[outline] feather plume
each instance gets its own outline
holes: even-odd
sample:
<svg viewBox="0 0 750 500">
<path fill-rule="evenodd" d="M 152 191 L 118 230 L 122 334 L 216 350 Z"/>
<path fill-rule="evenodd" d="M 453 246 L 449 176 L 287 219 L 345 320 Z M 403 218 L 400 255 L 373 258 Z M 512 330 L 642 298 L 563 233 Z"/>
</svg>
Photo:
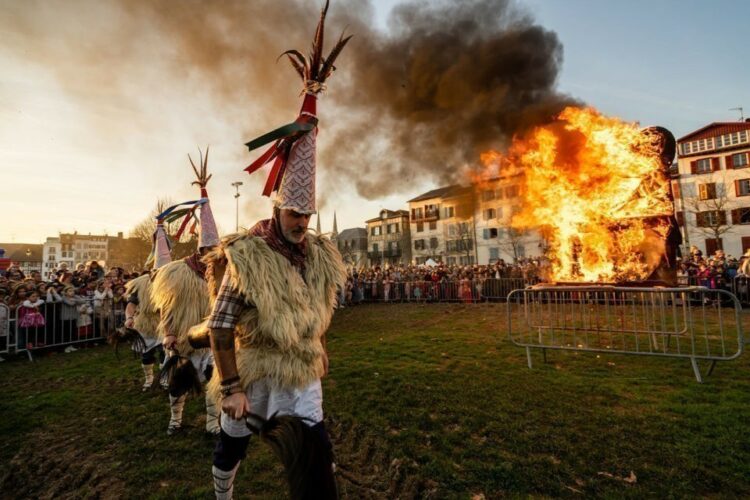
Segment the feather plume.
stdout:
<svg viewBox="0 0 750 500">
<path fill-rule="evenodd" d="M 322 10 L 314 39 L 313 39 L 311 59 L 310 68 L 311 66 L 311 80 L 318 80 L 323 49 L 325 25 L 325 19 L 329 5 L 329 0 L 327 0 Z"/>
<path fill-rule="evenodd" d="M 346 37 L 342 34 L 339 40 L 327 58 L 323 58 L 323 53 L 325 25 L 325 20 L 329 6 L 329 0 L 326 0 L 321 12 L 319 21 L 309 54 L 307 58 L 297 50 L 288 50 L 282 53 L 279 57 L 287 55 L 293 67 L 302 78 L 306 85 L 310 82 L 324 83 L 325 81 L 335 69 L 334 62 L 341 52 L 351 37 L 351 35 Z M 318 93 L 321 90 L 313 90 Z M 324 88 L 322 85 L 317 88 Z"/>
<path fill-rule="evenodd" d="M 335 69 L 334 62 L 353 35 L 350 35 L 345 38 L 343 32 L 339 40 L 332 50 L 328 57 L 326 58 L 320 73 L 321 81 L 325 81 Z"/>
<path fill-rule="evenodd" d="M 201 188 L 205 188 L 212 176 L 207 173 L 207 166 L 209 150 L 210 146 L 207 146 L 206 154 L 204 159 L 203 152 L 199 149 L 200 160 L 199 167 L 196 166 L 189 154 L 188 155 L 189 160 L 195 174 L 197 180 L 192 182 L 192 185 L 197 185 Z"/>
</svg>

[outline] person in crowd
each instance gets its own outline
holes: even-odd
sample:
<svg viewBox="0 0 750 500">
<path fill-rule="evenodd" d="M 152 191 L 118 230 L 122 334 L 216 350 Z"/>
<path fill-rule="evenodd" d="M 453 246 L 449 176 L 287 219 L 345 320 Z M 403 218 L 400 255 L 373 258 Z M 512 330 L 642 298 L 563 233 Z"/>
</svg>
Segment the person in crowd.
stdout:
<svg viewBox="0 0 750 500">
<path fill-rule="evenodd" d="M 44 331 L 45 321 L 41 309 L 44 305 L 44 300 L 41 299 L 38 292 L 34 290 L 29 293 L 28 299 L 24 300 L 17 309 L 18 327 L 18 333 L 17 346 L 20 350 L 25 347 L 28 349 L 39 347 L 44 347 Z"/>
</svg>

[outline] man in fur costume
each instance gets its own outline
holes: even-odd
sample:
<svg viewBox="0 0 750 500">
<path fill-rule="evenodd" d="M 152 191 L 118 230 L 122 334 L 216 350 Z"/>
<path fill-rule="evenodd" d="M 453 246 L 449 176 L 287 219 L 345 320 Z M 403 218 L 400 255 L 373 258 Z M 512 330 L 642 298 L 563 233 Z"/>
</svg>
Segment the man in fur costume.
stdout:
<svg viewBox="0 0 750 500">
<path fill-rule="evenodd" d="M 141 347 L 141 360 L 144 377 L 143 391 L 149 390 L 153 384 L 154 380 L 153 370 L 156 359 L 156 354 L 160 351 L 163 358 L 160 339 L 157 334 L 157 326 L 159 322 L 159 313 L 152 300 L 152 286 L 150 274 L 145 274 L 126 283 L 127 302 L 125 314 L 125 328 L 137 331 L 143 340 Z M 171 261 L 170 246 L 162 224 L 157 222 L 152 253 L 147 263 L 153 263 L 154 271 L 166 265 Z"/>
<path fill-rule="evenodd" d="M 315 211 L 315 140 L 317 132 L 316 97 L 324 88 L 323 83 L 332 70 L 333 61 L 348 40 L 342 37 L 328 58 L 322 59 L 323 31 L 327 3 L 322 12 L 309 62 L 293 50 L 292 63 L 302 77 L 305 86 L 302 110 L 296 121 L 247 144 L 251 149 L 272 141 L 276 143 L 249 168 L 252 172 L 265 162 L 276 158 L 264 194 L 276 193 L 273 217 L 258 223 L 247 232 L 228 237 L 207 259 L 212 276 L 208 279 L 221 284 L 207 326 L 219 376 L 210 382 L 209 388 L 221 396 L 221 435 L 215 451 L 212 471 L 217 500 L 232 498 L 234 477 L 247 448 L 250 433 L 245 419 L 250 413 L 266 420 L 275 414 L 303 418 L 330 450 L 330 445 L 323 421 L 321 378 L 329 368 L 324 337 L 336 304 L 337 288 L 345 283 L 346 270 L 336 246 L 326 237 L 306 232 L 310 217 Z"/>
<path fill-rule="evenodd" d="M 176 235 L 177 239 L 183 230 L 194 217 L 194 211 L 199 208 L 200 214 L 200 229 L 198 251 L 190 256 L 166 265 L 156 273 L 153 283 L 153 297 L 155 306 L 161 312 L 157 331 L 164 347 L 171 357 L 165 366 L 165 371 L 171 366 L 173 376 L 170 382 L 170 419 L 167 432 L 170 436 L 181 430 L 183 411 L 188 390 L 196 387 L 198 392 L 202 384 L 210 380 L 213 372 L 213 357 L 207 343 L 201 348 L 195 348 L 188 339 L 189 330 L 203 321 L 209 312 L 209 295 L 205 276 L 207 267 L 201 260 L 201 256 L 219 244 L 219 237 L 208 199 L 206 186 L 211 176 L 207 174 L 208 149 L 205 159 L 202 154 L 199 169 L 188 157 L 198 179 L 192 184 L 197 184 L 201 192 L 201 199 L 188 209 L 183 209 L 185 219 Z M 213 399 L 207 392 L 205 396 L 206 414 L 206 431 L 216 436 L 219 431 L 218 413 Z M 183 373 L 181 380 L 175 380 L 177 369 Z"/>
</svg>

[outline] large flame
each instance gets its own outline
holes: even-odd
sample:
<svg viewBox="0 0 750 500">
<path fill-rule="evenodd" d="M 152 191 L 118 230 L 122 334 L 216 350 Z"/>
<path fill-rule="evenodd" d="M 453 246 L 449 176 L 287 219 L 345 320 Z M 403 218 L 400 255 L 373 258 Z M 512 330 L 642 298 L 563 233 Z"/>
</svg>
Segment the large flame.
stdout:
<svg viewBox="0 0 750 500">
<path fill-rule="evenodd" d="M 617 281 L 646 279 L 657 266 L 663 253 L 667 227 L 665 216 L 672 214 L 673 208 L 669 195 L 669 182 L 659 156 L 661 138 L 656 134 L 645 133 L 636 125 L 602 115 L 593 109 L 568 107 L 551 124 L 534 129 L 524 137 L 515 137 L 506 155 L 492 151 L 482 155 L 483 164 L 499 166 L 501 172 L 522 174 L 523 181 L 519 211 L 513 215 L 511 226 L 518 229 L 539 231 L 546 242 L 550 269 L 550 279 L 558 281 Z"/>
</svg>

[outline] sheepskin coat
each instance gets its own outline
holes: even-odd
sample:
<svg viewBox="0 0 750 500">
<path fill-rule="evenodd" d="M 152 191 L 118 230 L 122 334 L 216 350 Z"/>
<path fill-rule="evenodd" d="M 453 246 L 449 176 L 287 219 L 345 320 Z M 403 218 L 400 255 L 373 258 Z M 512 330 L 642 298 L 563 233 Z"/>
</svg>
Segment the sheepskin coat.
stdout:
<svg viewBox="0 0 750 500">
<path fill-rule="evenodd" d="M 159 313 L 152 300 L 152 285 L 150 275 L 146 274 L 126 283 L 126 295 L 136 294 L 138 301 L 138 307 L 137 312 L 134 317 L 134 329 L 139 332 L 142 336 L 149 338 L 157 338 L 157 326 L 159 322 Z"/>
<path fill-rule="evenodd" d="M 337 248 L 326 236 L 308 234 L 305 279 L 286 258 L 271 249 L 262 238 L 245 235 L 230 237 L 206 259 L 209 266 L 209 281 L 214 294 L 225 272 L 229 273 L 234 285 L 249 305 L 241 315 L 235 334 L 237 366 L 243 388 L 264 377 L 277 387 L 303 387 L 322 376 L 324 371 L 322 357 L 324 350 L 321 340 L 329 326 L 336 303 L 337 288 L 344 285 L 346 274 L 345 268 Z M 219 380 L 212 380 L 210 390 L 219 391 Z"/>
<path fill-rule="evenodd" d="M 178 260 L 165 265 L 157 271 L 152 284 L 152 295 L 154 304 L 161 314 L 157 329 L 158 338 L 163 339 L 167 333 L 173 333 L 177 337 L 176 350 L 183 356 L 190 356 L 194 350 L 188 342 L 188 334 L 190 329 L 202 322 L 209 312 L 209 294 L 206 280 L 195 272 L 184 260 Z"/>
</svg>

